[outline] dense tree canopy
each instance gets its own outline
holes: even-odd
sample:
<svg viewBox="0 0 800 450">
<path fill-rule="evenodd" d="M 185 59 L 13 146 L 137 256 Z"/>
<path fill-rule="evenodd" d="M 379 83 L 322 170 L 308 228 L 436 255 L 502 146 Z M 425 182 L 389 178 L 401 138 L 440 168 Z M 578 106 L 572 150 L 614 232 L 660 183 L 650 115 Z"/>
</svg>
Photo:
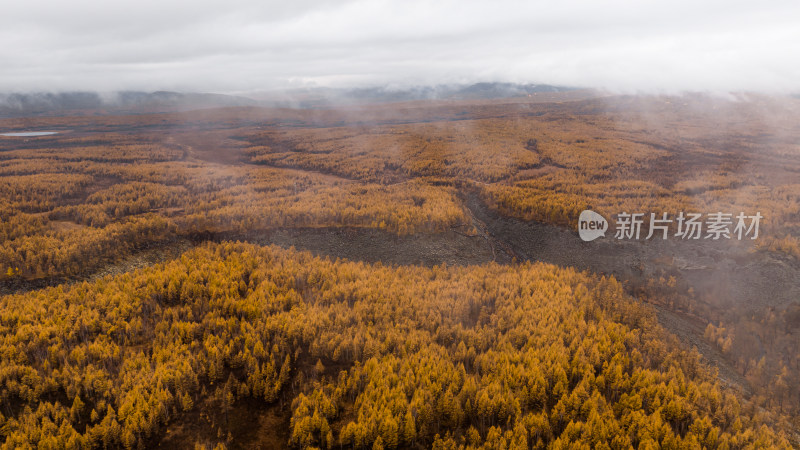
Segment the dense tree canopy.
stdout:
<svg viewBox="0 0 800 450">
<path fill-rule="evenodd" d="M 543 264 L 463 267 L 392 267 L 326 260 L 279 248 L 227 243 L 201 247 L 170 263 L 67 288 L 60 287 L 0 298 L 0 397 L 4 406 L 0 431 L 6 448 L 25 446 L 63 447 L 146 446 L 160 435 L 171 420 L 212 397 L 222 412 L 248 397 L 270 404 L 286 394 L 291 398 L 290 437 L 285 444 L 300 447 L 398 448 L 407 446 L 526 447 L 560 447 L 571 445 L 618 448 L 645 446 L 694 447 L 789 446 L 783 438 L 764 423 L 765 417 L 732 392 L 720 387 L 696 354 L 684 352 L 657 324 L 652 311 L 626 297 L 617 282 Z M 221 420 L 216 425 L 224 442 L 227 424 Z"/>
</svg>

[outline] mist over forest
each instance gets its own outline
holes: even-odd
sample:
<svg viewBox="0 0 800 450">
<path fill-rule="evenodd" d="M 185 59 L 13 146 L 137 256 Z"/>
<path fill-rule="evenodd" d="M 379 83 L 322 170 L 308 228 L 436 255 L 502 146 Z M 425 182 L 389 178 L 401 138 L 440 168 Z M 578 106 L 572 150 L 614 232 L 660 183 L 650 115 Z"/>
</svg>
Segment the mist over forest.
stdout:
<svg viewBox="0 0 800 450">
<path fill-rule="evenodd" d="M 799 448 L 800 433 L 800 60 L 794 57 L 800 37 L 800 3 L 781 0 L 755 2 L 513 1 L 298 0 L 292 3 L 248 0 L 120 0 L 115 2 L 33 0 L 3 4 L 0 25 L 0 449 L 326 449 Z"/>
</svg>

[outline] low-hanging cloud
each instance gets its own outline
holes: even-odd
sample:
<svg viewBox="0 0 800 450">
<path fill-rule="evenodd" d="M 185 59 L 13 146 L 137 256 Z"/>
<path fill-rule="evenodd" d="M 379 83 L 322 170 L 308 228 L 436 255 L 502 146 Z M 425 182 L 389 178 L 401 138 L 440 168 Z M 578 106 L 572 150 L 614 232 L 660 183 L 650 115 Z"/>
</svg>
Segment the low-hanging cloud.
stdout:
<svg viewBox="0 0 800 450">
<path fill-rule="evenodd" d="M 789 1 L 581 1 L 476 1 L 304 0 L 289 2 L 250 0 L 203 1 L 163 0 L 71 1 L 31 0 L 4 4 L 0 16 L 0 91 L 119 90 L 160 90 L 237 92 L 313 86 L 408 85 L 502 81 L 582 86 L 627 91 L 645 90 L 676 91 L 684 90 L 800 92 L 800 62 L 795 55 L 800 36 L 800 3 Z"/>
</svg>

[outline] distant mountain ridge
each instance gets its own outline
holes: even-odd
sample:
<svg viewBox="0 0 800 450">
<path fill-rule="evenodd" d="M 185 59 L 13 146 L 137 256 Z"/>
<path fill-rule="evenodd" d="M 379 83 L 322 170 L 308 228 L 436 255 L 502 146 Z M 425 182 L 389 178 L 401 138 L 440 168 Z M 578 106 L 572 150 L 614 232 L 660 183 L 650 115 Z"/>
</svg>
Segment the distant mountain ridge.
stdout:
<svg viewBox="0 0 800 450">
<path fill-rule="evenodd" d="M 68 113 L 92 111 L 96 113 L 108 112 L 113 113 L 161 112 L 236 106 L 257 106 L 258 102 L 248 98 L 221 94 L 199 93 L 184 93 L 160 91 L 150 93 L 134 91 L 121 91 L 109 94 L 102 94 L 94 92 L 30 93 L 0 94 L 0 116 L 10 117 L 19 116 L 55 115 Z"/>
<path fill-rule="evenodd" d="M 398 88 L 391 87 L 345 88 L 309 88 L 267 93 L 256 96 L 264 103 L 272 106 L 302 108 L 324 107 L 337 105 L 415 101 L 420 100 L 471 100 L 522 97 L 541 92 L 560 92 L 574 90 L 574 88 L 541 84 L 523 84 L 492 82 L 483 82 L 467 85 L 460 84 L 450 85 L 422 86 Z"/>
<path fill-rule="evenodd" d="M 210 108 L 248 106 L 303 108 L 322 108 L 340 105 L 397 102 L 424 100 L 472 100 L 505 98 L 526 96 L 541 92 L 564 92 L 573 88 L 539 84 L 524 84 L 483 82 L 466 85 L 443 85 L 400 88 L 386 87 L 346 88 L 308 88 L 268 92 L 257 94 L 252 98 L 248 95 L 231 95 L 208 93 L 184 93 L 165 91 L 148 92 L 134 91 L 122 91 L 111 93 L 83 92 L 57 92 L 0 94 L 0 117 L 15 117 L 74 114 L 137 113 L 168 112 Z"/>
</svg>

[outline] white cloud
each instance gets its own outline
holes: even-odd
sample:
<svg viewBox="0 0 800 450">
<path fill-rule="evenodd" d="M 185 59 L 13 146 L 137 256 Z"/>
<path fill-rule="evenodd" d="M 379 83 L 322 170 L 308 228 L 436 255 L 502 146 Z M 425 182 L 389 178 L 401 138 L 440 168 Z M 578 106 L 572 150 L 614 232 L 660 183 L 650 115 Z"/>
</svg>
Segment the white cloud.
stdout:
<svg viewBox="0 0 800 450">
<path fill-rule="evenodd" d="M 90 1 L 31 0 L 3 5 L 0 24 L 0 91 L 154 89 L 221 91 L 262 90 L 302 83 L 322 85 L 442 83 L 480 81 L 540 82 L 630 90 L 731 90 L 800 91 L 800 61 L 794 56 L 800 37 L 800 4 L 792 1 L 609 1 L 461 1 L 381 0 L 276 2 L 255 0 L 195 1 L 138 0 Z"/>
</svg>

